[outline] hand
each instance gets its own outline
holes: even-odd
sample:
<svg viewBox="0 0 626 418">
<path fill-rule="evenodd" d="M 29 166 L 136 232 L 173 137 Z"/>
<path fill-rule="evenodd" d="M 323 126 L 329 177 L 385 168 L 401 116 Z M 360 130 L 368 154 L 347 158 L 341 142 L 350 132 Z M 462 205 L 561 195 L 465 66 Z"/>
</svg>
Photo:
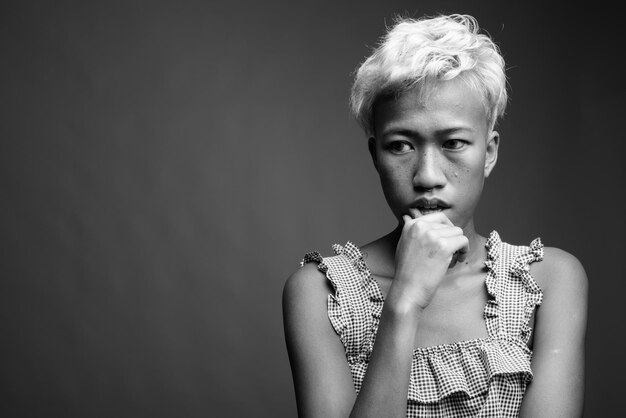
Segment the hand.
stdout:
<svg viewBox="0 0 626 418">
<path fill-rule="evenodd" d="M 452 266 L 458 261 L 463 261 L 469 249 L 469 242 L 462 229 L 453 225 L 451 221 L 440 211 L 415 218 L 405 215 L 403 217 L 404 223 L 395 254 L 396 270 L 393 286 L 400 289 L 401 296 L 414 307 L 423 309 L 429 304 L 448 268 Z"/>
</svg>

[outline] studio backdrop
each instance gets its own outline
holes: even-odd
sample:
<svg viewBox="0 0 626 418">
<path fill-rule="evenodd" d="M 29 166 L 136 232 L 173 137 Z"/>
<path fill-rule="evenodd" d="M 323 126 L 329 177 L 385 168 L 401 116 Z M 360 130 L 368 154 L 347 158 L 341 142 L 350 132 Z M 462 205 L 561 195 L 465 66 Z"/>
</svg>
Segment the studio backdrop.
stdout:
<svg viewBox="0 0 626 418">
<path fill-rule="evenodd" d="M 586 415 L 593 418 L 621 408 L 623 393 L 624 302 L 624 208 L 624 78 L 613 60 L 617 30 L 598 21 L 607 10 L 539 7 L 524 2 L 478 1 L 240 1 L 4 1 L 0 7 L 0 415 L 7 417 L 296 417 L 295 401 L 282 327 L 281 294 L 284 282 L 309 250 L 330 255 L 332 243 L 363 245 L 394 227 L 367 150 L 367 141 L 347 109 L 352 75 L 396 14 L 416 16 L 441 12 L 473 14 L 501 47 L 507 64 L 511 101 L 502 124 L 499 162 L 486 184 L 476 228 L 484 235 L 496 228 L 507 242 L 526 244 L 539 235 L 546 245 L 563 248 L 578 257 L 586 268 L 590 283 Z"/>
</svg>

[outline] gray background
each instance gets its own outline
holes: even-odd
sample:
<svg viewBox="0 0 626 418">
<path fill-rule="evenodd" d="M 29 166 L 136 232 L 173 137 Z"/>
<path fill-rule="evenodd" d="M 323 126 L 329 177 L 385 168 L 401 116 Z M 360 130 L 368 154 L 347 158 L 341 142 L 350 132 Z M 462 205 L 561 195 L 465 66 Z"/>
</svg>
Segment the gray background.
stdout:
<svg viewBox="0 0 626 418">
<path fill-rule="evenodd" d="M 624 127 L 624 76 L 615 59 L 617 30 L 599 23 L 612 11 L 546 8 L 521 3 L 448 1 L 388 1 L 371 4 L 360 1 L 248 1 L 2 2 L 0 9 L 0 236 L 0 414 L 11 417 L 196 417 L 295 417 L 295 402 L 282 331 L 281 292 L 285 278 L 296 269 L 303 254 L 314 249 L 329 255 L 332 242 L 364 244 L 395 226 L 369 159 L 364 137 L 347 111 L 351 72 L 363 60 L 395 13 L 463 12 L 473 14 L 502 47 L 509 69 L 511 102 L 501 130 L 500 162 L 487 183 L 476 224 L 482 234 L 496 228 L 506 242 L 525 243 L 540 235 L 546 245 L 564 248 L 582 260 L 590 280 L 586 416 L 605 416 L 623 405 L 624 283 L 620 260 L 624 253 Z"/>
</svg>

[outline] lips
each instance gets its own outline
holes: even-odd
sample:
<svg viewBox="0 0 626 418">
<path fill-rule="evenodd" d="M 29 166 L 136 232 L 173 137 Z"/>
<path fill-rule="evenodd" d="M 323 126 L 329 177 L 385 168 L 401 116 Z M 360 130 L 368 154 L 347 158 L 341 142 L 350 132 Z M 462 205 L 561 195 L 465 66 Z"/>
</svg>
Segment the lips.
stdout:
<svg viewBox="0 0 626 418">
<path fill-rule="evenodd" d="M 428 214 L 442 211 L 451 207 L 447 202 L 437 198 L 420 198 L 413 203 L 412 207 L 418 211 L 420 215 L 424 215 Z"/>
</svg>

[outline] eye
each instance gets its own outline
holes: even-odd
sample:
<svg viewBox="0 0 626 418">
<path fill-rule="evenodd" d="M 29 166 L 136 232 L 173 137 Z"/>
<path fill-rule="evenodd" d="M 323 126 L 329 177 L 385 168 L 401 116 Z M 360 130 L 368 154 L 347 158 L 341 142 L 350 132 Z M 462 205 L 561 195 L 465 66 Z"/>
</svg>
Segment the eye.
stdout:
<svg viewBox="0 0 626 418">
<path fill-rule="evenodd" d="M 412 145 L 410 143 L 403 141 L 394 141 L 390 143 L 389 143 L 387 147 L 392 153 L 399 154 L 404 154 L 412 151 L 413 149 Z"/>
<path fill-rule="evenodd" d="M 462 140 L 456 139 L 449 139 L 444 142 L 443 147 L 445 149 L 454 150 L 458 150 L 463 148 L 467 143 L 467 142 Z"/>
</svg>

